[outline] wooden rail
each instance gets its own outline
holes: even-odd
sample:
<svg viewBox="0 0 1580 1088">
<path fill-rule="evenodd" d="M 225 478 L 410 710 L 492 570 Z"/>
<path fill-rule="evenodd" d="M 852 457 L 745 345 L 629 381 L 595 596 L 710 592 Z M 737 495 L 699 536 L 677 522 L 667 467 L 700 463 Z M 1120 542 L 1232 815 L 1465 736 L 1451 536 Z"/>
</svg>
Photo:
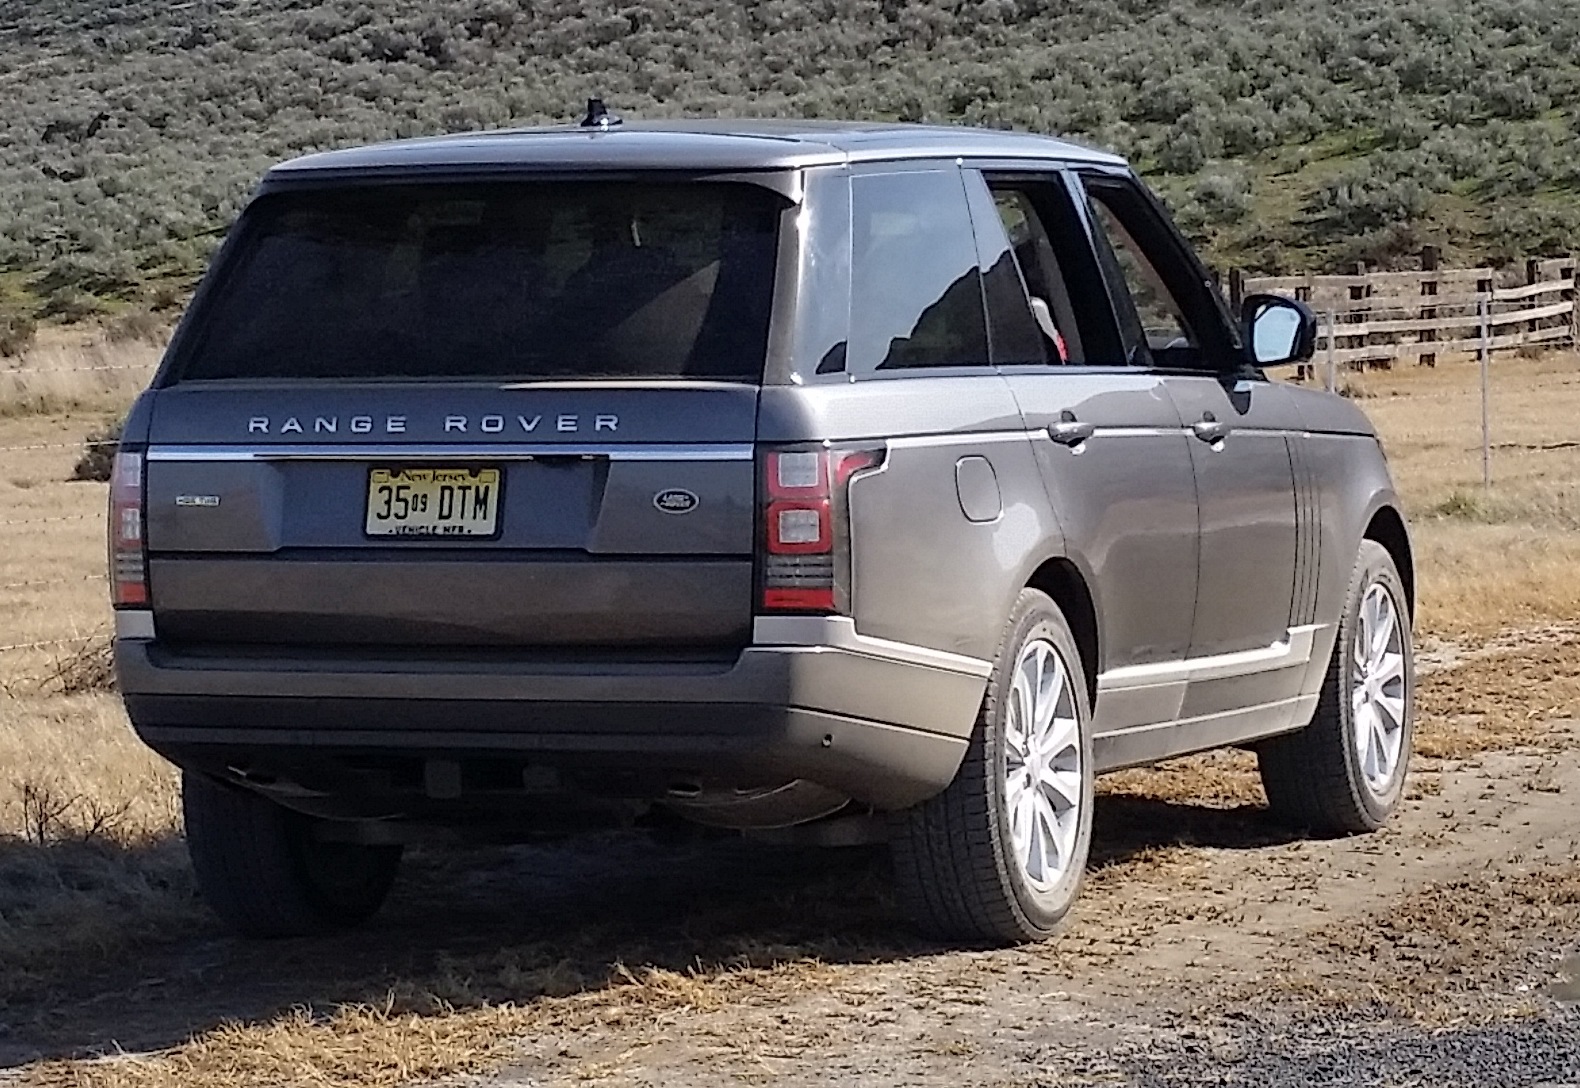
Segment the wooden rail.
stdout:
<svg viewBox="0 0 1580 1088">
<path fill-rule="evenodd" d="M 1307 302 L 1318 314 L 1320 325 L 1316 361 L 1353 368 L 1390 367 L 1401 358 L 1432 366 L 1440 355 L 1478 352 L 1485 346 L 1491 354 L 1535 346 L 1580 345 L 1580 311 L 1576 305 L 1576 258 L 1531 259 L 1514 268 L 1439 268 L 1437 251 L 1429 246 L 1421 255 L 1421 271 L 1367 271 L 1363 266 L 1345 275 L 1303 275 L 1249 278 L 1231 273 L 1230 289 L 1236 308 L 1243 296 L 1258 293 L 1280 294 Z"/>
</svg>

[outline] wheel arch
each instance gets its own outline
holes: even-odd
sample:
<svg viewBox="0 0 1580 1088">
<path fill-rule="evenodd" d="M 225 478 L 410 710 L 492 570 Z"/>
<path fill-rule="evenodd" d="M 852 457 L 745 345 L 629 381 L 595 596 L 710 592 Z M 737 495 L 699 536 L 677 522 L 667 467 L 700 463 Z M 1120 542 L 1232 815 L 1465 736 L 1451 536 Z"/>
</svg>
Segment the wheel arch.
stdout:
<svg viewBox="0 0 1580 1088">
<path fill-rule="evenodd" d="M 1082 662 L 1090 705 L 1095 707 L 1101 659 L 1101 631 L 1094 599 L 1086 579 L 1073 561 L 1063 556 L 1046 559 L 1038 566 L 1026 582 L 1027 587 L 1044 593 L 1056 603 L 1071 627 Z"/>
<path fill-rule="evenodd" d="M 1394 504 L 1386 503 L 1381 505 L 1371 514 L 1362 538 L 1373 541 L 1381 545 L 1388 551 L 1396 566 L 1403 581 L 1411 617 L 1415 615 L 1417 597 L 1415 567 L 1409 534 L 1402 515 Z"/>
</svg>

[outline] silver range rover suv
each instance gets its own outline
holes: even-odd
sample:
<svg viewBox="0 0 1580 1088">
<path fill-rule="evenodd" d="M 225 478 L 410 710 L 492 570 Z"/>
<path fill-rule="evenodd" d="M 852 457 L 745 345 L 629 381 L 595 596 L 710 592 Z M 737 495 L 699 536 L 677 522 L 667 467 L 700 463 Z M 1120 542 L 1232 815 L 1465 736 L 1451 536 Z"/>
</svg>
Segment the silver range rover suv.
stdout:
<svg viewBox="0 0 1580 1088">
<path fill-rule="evenodd" d="M 294 934 L 364 921 L 387 895 L 404 844 L 438 838 L 516 840 L 590 828 L 690 822 L 770 837 L 834 842 L 887 837 L 902 897 L 926 931 L 954 940 L 1035 940 L 1061 922 L 1083 880 L 1097 774 L 1226 745 L 1254 749 L 1275 815 L 1322 833 L 1375 829 L 1398 805 L 1411 749 L 1413 567 L 1405 523 L 1373 428 L 1348 401 L 1265 379 L 1263 367 L 1310 357 L 1315 323 L 1303 304 L 1263 295 L 1231 316 L 1207 272 L 1124 161 L 1052 139 L 1001 132 L 881 124 L 735 121 L 620 124 L 596 109 L 586 125 L 417 140 L 314 155 L 272 169 L 230 235 L 126 429 L 112 488 L 111 557 L 119 685 L 139 736 L 183 769 L 187 837 L 200 888 L 229 925 L 252 936 Z"/>
</svg>

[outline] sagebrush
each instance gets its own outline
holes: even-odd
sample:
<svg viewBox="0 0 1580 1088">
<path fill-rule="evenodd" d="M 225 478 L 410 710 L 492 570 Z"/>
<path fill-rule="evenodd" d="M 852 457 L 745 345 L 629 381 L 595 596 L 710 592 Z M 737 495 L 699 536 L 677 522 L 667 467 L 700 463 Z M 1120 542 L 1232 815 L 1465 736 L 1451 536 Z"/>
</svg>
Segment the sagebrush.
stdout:
<svg viewBox="0 0 1580 1088">
<path fill-rule="evenodd" d="M 592 8 L 576 0 L 388 0 L 382 3 L 289 0 L 171 5 L 150 0 L 10 0 L 0 13 L 0 285 L 49 318 L 80 318 L 184 292 L 268 163 L 298 153 L 371 140 L 573 118 L 587 96 L 600 93 L 628 116 L 779 115 L 961 122 L 1067 134 L 1129 154 L 1155 180 L 1214 263 L 1269 272 L 1330 269 L 1359 259 L 1392 264 L 1429 241 L 1445 247 L 1449 263 L 1568 251 L 1580 237 L 1580 7 L 1520 0 L 1400 0 L 1371 4 L 1196 0 L 795 0 L 628 0 Z"/>
</svg>

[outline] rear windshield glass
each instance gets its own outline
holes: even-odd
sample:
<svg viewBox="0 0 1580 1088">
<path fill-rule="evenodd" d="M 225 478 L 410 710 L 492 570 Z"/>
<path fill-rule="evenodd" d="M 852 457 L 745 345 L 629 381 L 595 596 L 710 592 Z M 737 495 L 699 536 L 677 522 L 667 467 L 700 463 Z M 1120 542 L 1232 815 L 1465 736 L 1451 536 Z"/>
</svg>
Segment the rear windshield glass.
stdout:
<svg viewBox="0 0 1580 1088">
<path fill-rule="evenodd" d="M 781 197 L 756 186 L 722 183 L 520 182 L 389 186 L 275 194 L 256 201 L 206 303 L 175 371 L 183 380 L 253 378 L 694 378 L 760 380 L 765 358 Z"/>
</svg>

